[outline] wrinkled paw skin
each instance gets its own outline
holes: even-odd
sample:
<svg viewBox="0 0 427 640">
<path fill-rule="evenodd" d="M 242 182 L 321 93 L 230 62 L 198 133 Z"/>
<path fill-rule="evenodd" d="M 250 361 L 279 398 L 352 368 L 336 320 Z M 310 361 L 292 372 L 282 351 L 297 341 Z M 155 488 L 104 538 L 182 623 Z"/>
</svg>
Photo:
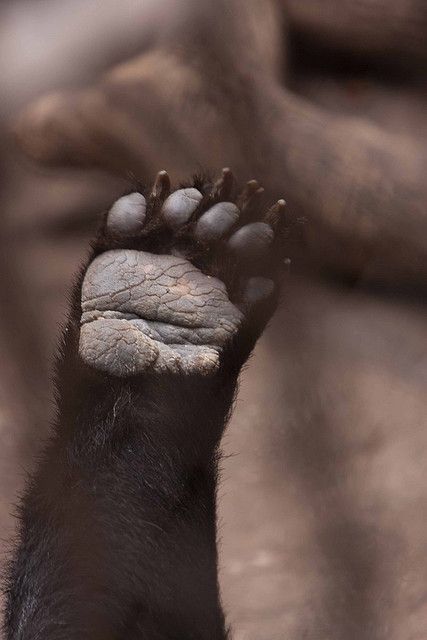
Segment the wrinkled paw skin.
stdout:
<svg viewBox="0 0 427 640">
<path fill-rule="evenodd" d="M 91 367 L 117 377 L 133 376 L 148 372 L 211 375 L 218 369 L 224 348 L 234 340 L 253 309 L 273 297 L 277 287 L 277 260 L 270 260 L 283 218 L 284 201 L 279 201 L 260 219 L 255 204 L 262 190 L 254 180 L 249 183 L 243 193 L 233 198 L 234 182 L 230 170 L 224 169 L 222 178 L 215 184 L 200 184 L 171 192 L 167 172 L 159 172 L 151 194 L 133 193 L 121 198 L 113 205 L 104 222 L 102 247 L 87 268 L 81 287 L 81 319 L 79 353 L 84 362 Z M 259 275 L 253 268 L 257 263 L 261 266 Z"/>
<path fill-rule="evenodd" d="M 81 352 L 83 358 L 95 366 L 120 376 L 143 371 L 152 366 L 156 371 L 187 372 L 197 371 L 207 373 L 218 366 L 218 354 L 221 348 L 238 330 L 243 314 L 229 301 L 224 283 L 215 278 L 205 275 L 184 258 L 125 249 L 105 252 L 94 260 L 87 271 L 82 290 L 82 305 Z"/>
</svg>

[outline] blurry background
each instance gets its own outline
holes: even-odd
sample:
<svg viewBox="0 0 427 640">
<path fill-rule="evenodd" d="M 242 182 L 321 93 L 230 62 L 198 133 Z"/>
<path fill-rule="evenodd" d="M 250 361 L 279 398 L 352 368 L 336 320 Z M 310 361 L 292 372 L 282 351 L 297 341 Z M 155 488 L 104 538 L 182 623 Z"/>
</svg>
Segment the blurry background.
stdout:
<svg viewBox="0 0 427 640">
<path fill-rule="evenodd" d="M 241 181 L 257 177 L 272 198 L 284 195 L 298 231 L 288 250 L 292 263 L 282 305 L 243 376 L 235 414 L 224 441 L 223 479 L 220 491 L 221 580 L 224 603 L 236 640 L 282 639 L 309 640 L 425 640 L 427 625 L 427 321 L 426 309 L 427 241 L 426 141 L 427 137 L 427 3 L 421 0 L 4 0 L 0 1 L 0 199 L 0 535 L 4 559 L 14 532 L 13 511 L 26 476 L 46 435 L 54 411 L 49 374 L 73 275 L 86 251 L 98 217 L 135 177 L 149 183 L 159 169 L 167 169 L 176 181 L 201 168 L 215 172 L 229 165 Z"/>
</svg>

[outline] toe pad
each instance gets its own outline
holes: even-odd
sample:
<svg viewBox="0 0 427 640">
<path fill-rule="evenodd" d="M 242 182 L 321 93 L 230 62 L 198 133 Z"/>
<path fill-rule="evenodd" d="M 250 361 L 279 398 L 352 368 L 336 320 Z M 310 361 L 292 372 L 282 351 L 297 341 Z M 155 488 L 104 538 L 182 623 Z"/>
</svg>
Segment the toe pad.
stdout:
<svg viewBox="0 0 427 640">
<path fill-rule="evenodd" d="M 248 280 L 244 292 L 243 298 L 245 303 L 249 305 L 253 305 L 266 300 L 272 295 L 275 286 L 273 281 L 271 279 L 262 277 L 253 277 Z"/>
<path fill-rule="evenodd" d="M 146 213 L 146 198 L 141 194 L 136 192 L 125 196 L 116 201 L 108 213 L 107 222 L 107 226 L 109 231 L 114 234 L 128 236 L 136 234 L 140 232 L 144 224 Z"/>
<path fill-rule="evenodd" d="M 255 257 L 261 254 L 267 250 L 273 240 L 274 234 L 270 225 L 262 222 L 254 222 L 246 225 L 242 227 L 232 235 L 229 241 L 229 246 L 232 251 L 238 252 L 241 256 Z"/>
<path fill-rule="evenodd" d="M 169 196 L 164 203 L 162 210 L 163 217 L 172 228 L 177 228 L 186 223 L 197 208 L 203 196 L 196 188 L 184 188 L 176 191 Z"/>
<path fill-rule="evenodd" d="M 236 222 L 239 215 L 239 209 L 234 203 L 228 202 L 219 202 L 202 215 L 196 226 L 195 235 L 197 239 L 206 242 L 219 240 L 223 235 L 227 233 Z"/>
</svg>

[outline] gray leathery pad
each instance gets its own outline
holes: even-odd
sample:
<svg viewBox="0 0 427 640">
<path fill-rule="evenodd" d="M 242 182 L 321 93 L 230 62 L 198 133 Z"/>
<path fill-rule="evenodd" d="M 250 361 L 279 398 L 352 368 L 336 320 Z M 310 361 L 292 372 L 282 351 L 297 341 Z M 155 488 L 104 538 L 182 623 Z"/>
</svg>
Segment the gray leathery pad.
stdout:
<svg viewBox="0 0 427 640">
<path fill-rule="evenodd" d="M 80 335 L 80 352 L 83 358 L 89 365 L 112 374 L 120 376 L 131 375 L 138 371 L 146 369 L 157 360 L 159 352 L 155 342 L 146 336 L 124 319 L 103 320 L 102 318 L 82 325 Z"/>
<path fill-rule="evenodd" d="M 163 217 L 172 228 L 176 228 L 186 223 L 197 208 L 203 197 L 201 193 L 196 188 L 183 188 L 185 189 L 180 189 L 168 196 L 163 205 L 162 210 Z"/>
<path fill-rule="evenodd" d="M 228 242 L 230 249 L 243 255 L 252 256 L 260 255 L 268 249 L 273 239 L 274 235 L 272 228 L 267 223 L 259 222 L 255 222 L 246 225 L 237 230 L 230 238 Z"/>
<path fill-rule="evenodd" d="M 250 305 L 256 304 L 268 298 L 272 295 L 275 286 L 272 279 L 261 277 L 251 277 L 246 284 L 243 295 L 244 302 Z"/>
<path fill-rule="evenodd" d="M 109 212 L 107 218 L 107 225 L 109 232 L 115 235 L 123 235 L 128 236 L 136 234 L 141 231 L 145 221 L 146 213 L 146 198 L 141 194 L 136 192 L 122 197 L 115 202 Z"/>
<path fill-rule="evenodd" d="M 159 255 L 133 250 L 112 250 L 97 256 L 89 266 L 82 284 L 82 323 L 80 337 L 80 354 L 84 361 L 94 367 L 118 376 L 134 375 L 149 369 L 157 372 L 200 373 L 207 376 L 218 368 L 220 351 L 237 331 L 243 315 L 229 300 L 224 282 L 204 274 L 184 258 L 170 255 Z"/>
<path fill-rule="evenodd" d="M 219 240 L 229 231 L 236 222 L 239 216 L 239 209 L 234 203 L 228 202 L 219 202 L 206 211 L 200 218 L 197 223 L 195 230 L 195 235 L 197 239 L 206 242 Z"/>
</svg>

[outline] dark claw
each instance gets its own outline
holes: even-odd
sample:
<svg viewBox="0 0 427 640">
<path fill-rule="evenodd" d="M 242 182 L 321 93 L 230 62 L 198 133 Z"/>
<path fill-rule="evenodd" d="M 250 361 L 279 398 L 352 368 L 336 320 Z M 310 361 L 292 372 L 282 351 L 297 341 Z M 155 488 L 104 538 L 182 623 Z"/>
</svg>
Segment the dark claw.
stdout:
<svg viewBox="0 0 427 640">
<path fill-rule="evenodd" d="M 255 199 L 260 196 L 264 193 L 264 188 L 260 186 L 257 180 L 250 180 L 241 194 L 239 195 L 237 204 L 241 211 L 244 211 L 249 205 L 254 203 Z"/>
<path fill-rule="evenodd" d="M 230 200 L 233 191 L 234 183 L 234 177 L 232 171 L 228 168 L 222 168 L 222 177 L 215 183 L 212 195 L 215 199 L 226 201 Z"/>
<path fill-rule="evenodd" d="M 264 220 L 274 228 L 280 223 L 284 221 L 284 212 L 286 207 L 286 203 L 284 199 L 279 199 L 267 212 Z"/>
<path fill-rule="evenodd" d="M 153 187 L 151 195 L 156 198 L 163 200 L 168 196 L 170 192 L 171 184 L 169 176 L 166 170 L 161 170 L 157 175 Z"/>
</svg>

